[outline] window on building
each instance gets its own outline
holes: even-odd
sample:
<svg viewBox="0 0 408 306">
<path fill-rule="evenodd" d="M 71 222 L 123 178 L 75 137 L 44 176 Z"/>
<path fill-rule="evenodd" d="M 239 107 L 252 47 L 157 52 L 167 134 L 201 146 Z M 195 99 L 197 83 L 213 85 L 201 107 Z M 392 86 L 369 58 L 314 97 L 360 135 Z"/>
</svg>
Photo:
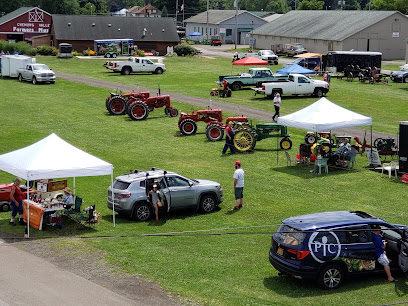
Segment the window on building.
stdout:
<svg viewBox="0 0 408 306">
<path fill-rule="evenodd" d="M 318 42 L 318 40 L 314 39 L 314 44 L 317 44 Z"/>
<path fill-rule="evenodd" d="M 204 34 L 204 31 L 202 26 L 201 31 L 201 33 Z"/>
<path fill-rule="evenodd" d="M 194 27 L 194 33 L 196 31 L 196 27 Z"/>
<path fill-rule="evenodd" d="M 212 35 L 212 28 L 210 28 L 210 33 L 208 34 Z"/>
<path fill-rule="evenodd" d="M 232 36 L 232 29 L 226 29 L 226 36 Z"/>
<path fill-rule="evenodd" d="M 328 51 L 333 51 L 334 50 L 333 46 L 333 42 L 329 42 L 328 45 Z"/>
</svg>

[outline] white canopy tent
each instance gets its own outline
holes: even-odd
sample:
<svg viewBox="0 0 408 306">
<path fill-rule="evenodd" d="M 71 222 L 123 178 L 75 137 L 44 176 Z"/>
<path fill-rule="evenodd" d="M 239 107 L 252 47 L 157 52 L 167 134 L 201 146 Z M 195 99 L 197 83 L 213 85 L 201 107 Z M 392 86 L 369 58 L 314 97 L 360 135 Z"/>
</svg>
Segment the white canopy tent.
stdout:
<svg viewBox="0 0 408 306">
<path fill-rule="evenodd" d="M 110 164 L 94 156 L 79 149 L 68 143 L 53 133 L 47 137 L 31 145 L 21 149 L 0 155 L 0 169 L 7 172 L 27 180 L 27 186 L 31 180 L 72 177 L 75 183 L 75 177 L 111 175 L 111 182 L 113 185 L 113 166 Z M 115 227 L 115 214 L 113 208 L 113 224 Z M 29 209 L 27 201 L 27 211 Z"/>
<path fill-rule="evenodd" d="M 364 116 L 360 114 L 351 111 L 335 104 L 323 97 L 314 103 L 294 113 L 284 116 L 278 118 L 278 124 L 304 129 L 309 131 L 318 132 L 350 127 L 372 125 L 372 118 Z"/>
</svg>

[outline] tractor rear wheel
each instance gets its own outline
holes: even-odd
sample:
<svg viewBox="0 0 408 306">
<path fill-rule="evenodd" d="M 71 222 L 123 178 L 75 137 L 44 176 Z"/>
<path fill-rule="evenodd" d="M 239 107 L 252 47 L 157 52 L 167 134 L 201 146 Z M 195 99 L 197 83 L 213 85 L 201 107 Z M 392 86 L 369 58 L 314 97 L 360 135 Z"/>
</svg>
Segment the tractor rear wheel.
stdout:
<svg viewBox="0 0 408 306">
<path fill-rule="evenodd" d="M 223 139 L 224 134 L 224 130 L 220 125 L 216 124 L 210 124 L 206 129 L 206 135 L 208 140 L 211 141 L 219 141 Z"/>
<path fill-rule="evenodd" d="M 107 110 L 108 108 L 108 112 L 112 115 L 124 115 L 126 112 L 126 104 L 127 104 L 126 100 L 122 97 L 121 96 L 117 96 L 109 100 Z"/>
<path fill-rule="evenodd" d="M 179 113 L 177 109 L 176 108 L 172 108 L 170 111 L 170 117 L 177 117 Z"/>
<path fill-rule="evenodd" d="M 235 149 L 240 152 L 247 152 L 253 150 L 256 144 L 256 138 L 252 132 L 249 129 L 243 128 L 236 133 L 233 140 Z"/>
<path fill-rule="evenodd" d="M 143 102 L 142 101 L 139 101 L 132 103 L 128 110 L 128 116 L 133 120 L 145 120 L 147 117 L 149 112 L 148 109 L 147 105 Z"/>
<path fill-rule="evenodd" d="M 305 138 L 305 142 L 308 144 L 312 144 L 316 142 L 316 138 L 314 134 L 306 134 Z"/>
<path fill-rule="evenodd" d="M 290 150 L 292 146 L 292 141 L 288 138 L 287 137 L 283 138 L 280 142 L 280 145 L 281 149 L 286 150 Z"/>
<path fill-rule="evenodd" d="M 196 133 L 197 129 L 197 124 L 191 119 L 186 119 L 182 121 L 179 126 L 180 130 L 183 135 L 193 135 Z"/>
</svg>

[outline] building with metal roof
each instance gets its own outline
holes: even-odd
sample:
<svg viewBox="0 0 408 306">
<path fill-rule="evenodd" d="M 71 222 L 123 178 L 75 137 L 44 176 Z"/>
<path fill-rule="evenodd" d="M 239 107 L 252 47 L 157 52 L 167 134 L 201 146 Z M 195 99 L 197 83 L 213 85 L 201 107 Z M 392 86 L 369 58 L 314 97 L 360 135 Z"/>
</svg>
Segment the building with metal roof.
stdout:
<svg viewBox="0 0 408 306">
<path fill-rule="evenodd" d="M 236 10 L 208 10 L 208 15 L 206 11 L 196 15 L 185 20 L 186 26 L 186 35 L 193 32 L 198 32 L 202 34 L 201 36 L 195 36 L 190 38 L 194 40 L 201 41 L 204 39 L 210 39 L 211 36 L 215 35 L 219 35 L 223 43 L 235 43 L 235 34 L 237 30 L 238 37 L 237 44 L 249 44 L 249 33 L 253 30 L 265 24 L 266 21 L 252 13 L 244 10 L 238 10 L 236 19 Z"/>
<path fill-rule="evenodd" d="M 72 44 L 73 49 L 80 52 L 89 48 L 93 49 L 94 44 L 94 40 L 107 39 L 118 39 L 129 38 L 134 40 L 134 44 L 140 49 L 147 51 L 155 51 L 162 55 L 167 54 L 167 46 L 176 46 L 179 42 L 179 37 L 177 33 L 176 25 L 173 18 L 144 18 L 104 16 L 74 15 L 52 15 L 53 22 L 51 29 L 51 37 L 53 45 L 57 46 L 61 43 L 67 43 Z"/>
<path fill-rule="evenodd" d="M 360 51 L 378 51 L 382 53 L 384 59 L 401 59 L 405 57 L 406 44 L 403 42 L 408 36 L 408 17 L 397 11 L 362 11 L 364 10 L 352 11 L 347 10 L 341 11 L 320 11 L 294 10 L 256 29 L 252 32 L 252 36 L 255 40 L 255 48 L 262 49 L 268 49 L 275 45 L 291 43 L 300 43 L 308 50 L 312 52 L 325 54 L 329 51 L 345 51 L 353 49 Z"/>
</svg>

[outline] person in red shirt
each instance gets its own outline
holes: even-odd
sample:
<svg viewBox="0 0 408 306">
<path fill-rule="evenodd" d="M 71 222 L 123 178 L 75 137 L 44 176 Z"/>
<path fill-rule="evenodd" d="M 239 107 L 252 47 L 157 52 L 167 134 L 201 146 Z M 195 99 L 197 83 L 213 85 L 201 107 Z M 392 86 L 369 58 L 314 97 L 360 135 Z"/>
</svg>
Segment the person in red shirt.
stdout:
<svg viewBox="0 0 408 306">
<path fill-rule="evenodd" d="M 233 140 L 235 133 L 233 129 L 232 123 L 233 122 L 229 121 L 227 126 L 225 129 L 226 138 L 226 142 L 222 151 L 222 154 L 225 154 L 229 148 L 231 152 L 231 154 L 235 154 L 235 149 L 234 145 Z"/>
<path fill-rule="evenodd" d="M 12 213 L 10 222 L 9 224 L 13 226 L 15 226 L 15 217 L 18 212 L 19 216 L 19 221 L 21 225 L 25 225 L 23 218 L 23 194 L 20 188 L 21 180 L 22 182 L 21 178 L 16 177 L 13 182 L 14 183 L 11 190 L 10 197 L 10 204 Z"/>
</svg>

